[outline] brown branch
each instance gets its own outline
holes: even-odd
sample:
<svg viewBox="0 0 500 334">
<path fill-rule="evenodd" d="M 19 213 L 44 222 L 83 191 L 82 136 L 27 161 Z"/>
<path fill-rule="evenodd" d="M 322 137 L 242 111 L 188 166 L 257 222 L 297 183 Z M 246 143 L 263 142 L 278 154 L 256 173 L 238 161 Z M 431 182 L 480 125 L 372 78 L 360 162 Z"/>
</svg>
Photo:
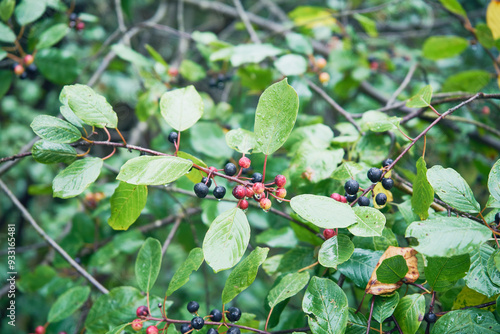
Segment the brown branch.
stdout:
<svg viewBox="0 0 500 334">
<path fill-rule="evenodd" d="M 248 32 L 253 43 L 257 44 L 261 44 L 261 42 L 249 19 L 247 13 L 246 13 L 244 8 L 240 1 L 241 0 L 233 0 L 233 2 L 240 17 L 244 24 L 246 29 Z"/>
</svg>

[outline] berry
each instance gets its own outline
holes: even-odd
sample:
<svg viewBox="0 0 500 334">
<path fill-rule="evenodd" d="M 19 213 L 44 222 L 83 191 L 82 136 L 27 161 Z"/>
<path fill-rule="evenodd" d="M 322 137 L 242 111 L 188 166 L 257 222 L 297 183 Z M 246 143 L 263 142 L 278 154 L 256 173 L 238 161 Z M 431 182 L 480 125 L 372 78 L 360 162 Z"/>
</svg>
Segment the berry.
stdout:
<svg viewBox="0 0 500 334">
<path fill-rule="evenodd" d="M 355 199 L 356 201 L 357 196 L 356 194 L 350 195 L 351 194 L 346 194 L 346 196 L 345 197 L 347 202 L 352 203 Z"/>
<path fill-rule="evenodd" d="M 226 175 L 231 176 L 235 175 L 237 170 L 235 165 L 232 163 L 227 163 L 224 168 L 224 172 Z"/>
<path fill-rule="evenodd" d="M 207 169 L 213 173 L 218 171 L 216 167 L 212 166 L 211 166 Z"/>
<path fill-rule="evenodd" d="M 184 334 L 190 330 L 191 330 L 191 325 L 186 323 L 184 324 L 182 324 L 180 330 L 181 333 Z"/>
<path fill-rule="evenodd" d="M 207 184 L 205 185 L 209 188 L 210 188 L 212 184 L 212 180 L 211 179 L 207 179 L 207 177 L 202 177 L 201 183 Z"/>
<path fill-rule="evenodd" d="M 242 174 L 247 175 L 250 173 L 251 169 L 252 168 L 242 168 Z"/>
<path fill-rule="evenodd" d="M 435 323 L 437 320 L 437 316 L 433 312 L 429 312 L 424 315 L 425 322 L 426 321 L 428 323 Z"/>
<path fill-rule="evenodd" d="M 38 334 L 44 334 L 45 332 L 45 327 L 43 326 L 37 326 L 35 330 L 35 333 Z"/>
<path fill-rule="evenodd" d="M 370 199 L 364 196 L 360 196 L 362 197 L 359 197 L 358 202 L 356 202 L 360 205 L 358 206 L 369 206 L 370 204 Z"/>
<path fill-rule="evenodd" d="M 359 188 L 359 184 L 357 181 L 350 179 L 345 183 L 344 188 L 347 194 L 351 195 L 355 195 L 358 192 Z"/>
<path fill-rule="evenodd" d="M 27 54 L 23 59 L 24 64 L 28 66 L 32 64 L 34 62 L 34 58 L 33 55 L 29 54 Z"/>
<path fill-rule="evenodd" d="M 336 201 L 341 202 L 342 202 L 342 200 L 343 196 L 337 193 L 333 193 L 329 196 Z"/>
<path fill-rule="evenodd" d="M 26 71 L 27 74 L 30 79 L 34 79 L 36 75 L 37 71 L 37 68 L 35 64 L 30 64 L 32 65 L 27 66 Z"/>
<path fill-rule="evenodd" d="M 327 240 L 331 238 L 336 235 L 336 234 L 334 229 L 326 229 L 323 231 L 323 235 L 325 238 L 325 240 Z"/>
<path fill-rule="evenodd" d="M 270 208 L 272 204 L 270 200 L 269 199 L 264 197 L 260 201 L 260 206 L 263 210 L 268 211 Z"/>
<path fill-rule="evenodd" d="M 178 133 L 173 131 L 174 132 L 170 132 L 168 136 L 168 141 L 170 141 L 172 143 L 176 143 L 178 138 Z"/>
<path fill-rule="evenodd" d="M 194 189 L 195 194 L 200 198 L 203 198 L 207 196 L 209 190 L 207 185 L 202 182 L 195 184 Z"/>
<path fill-rule="evenodd" d="M 330 81 L 330 77 L 329 73 L 325 72 L 323 72 L 319 74 L 319 80 L 323 85 L 329 82 Z"/>
<path fill-rule="evenodd" d="M 147 327 L 146 332 L 146 334 L 158 334 L 159 332 L 158 328 L 157 327 L 152 325 L 152 326 Z"/>
<path fill-rule="evenodd" d="M 222 186 L 216 186 L 213 192 L 214 197 L 218 199 L 222 199 L 225 195 L 226 193 L 226 188 Z"/>
<path fill-rule="evenodd" d="M 260 183 L 255 183 L 252 188 L 254 193 L 258 195 L 264 193 L 265 189 L 265 188 L 264 184 L 259 182 Z"/>
<path fill-rule="evenodd" d="M 239 320 L 241 316 L 241 311 L 239 308 L 235 307 L 230 307 L 227 311 L 227 319 L 232 322 L 235 322 Z"/>
<path fill-rule="evenodd" d="M 204 319 L 201 317 L 194 317 L 191 321 L 191 326 L 195 329 L 197 330 L 201 329 L 204 325 Z"/>
<path fill-rule="evenodd" d="M 254 194 L 253 198 L 256 202 L 260 202 L 263 197 L 261 194 Z"/>
<path fill-rule="evenodd" d="M 483 115 L 489 115 L 490 113 L 490 108 L 488 106 L 484 106 L 481 111 Z"/>
<path fill-rule="evenodd" d="M 240 185 L 239 185 L 234 188 L 233 189 L 232 193 L 234 197 L 238 199 L 242 199 L 245 197 L 246 193 L 246 189 L 244 186 Z"/>
<path fill-rule="evenodd" d="M 208 85 L 209 83 L 209 87 L 213 88 L 217 87 L 218 82 L 217 81 L 215 78 L 209 78 Z"/>
<path fill-rule="evenodd" d="M 373 183 L 377 183 L 380 179 L 382 175 L 382 171 L 380 169 L 371 167 L 368 171 L 367 174 L 368 179 Z"/>
<path fill-rule="evenodd" d="M 199 308 L 199 304 L 195 301 L 190 301 L 187 305 L 187 310 L 191 313 L 195 313 L 197 312 Z"/>
<path fill-rule="evenodd" d="M 240 200 L 238 203 L 238 207 L 243 210 L 246 210 L 248 208 L 249 204 L 247 200 Z"/>
<path fill-rule="evenodd" d="M 286 183 L 286 177 L 282 175 L 277 175 L 275 178 L 275 184 L 280 188 L 284 187 Z"/>
<path fill-rule="evenodd" d="M 319 69 L 323 69 L 327 64 L 327 61 L 323 58 L 321 57 L 316 60 L 316 65 Z"/>
<path fill-rule="evenodd" d="M 29 75 L 25 72 L 24 72 L 18 77 L 22 80 L 23 80 L 27 78 L 28 76 Z"/>
<path fill-rule="evenodd" d="M 239 328 L 237 327 L 231 327 L 227 330 L 226 334 L 239 334 L 241 333 Z"/>
<path fill-rule="evenodd" d="M 393 160 L 389 158 L 387 159 L 386 159 L 382 162 L 382 166 L 385 167 L 386 167 L 392 164 L 393 162 Z"/>
<path fill-rule="evenodd" d="M 382 185 L 386 190 L 390 190 L 393 186 L 394 185 L 394 181 L 390 178 L 384 178 L 382 181 Z"/>
<path fill-rule="evenodd" d="M 500 212 L 497 212 L 494 217 L 495 224 L 499 225 L 500 223 Z"/>
<path fill-rule="evenodd" d="M 217 309 L 213 309 L 210 313 L 211 319 L 211 321 L 216 322 L 218 322 L 222 320 L 222 313 L 221 311 Z"/>
<path fill-rule="evenodd" d="M 85 27 L 85 23 L 81 21 L 80 21 L 76 23 L 76 27 L 75 25 L 77 31 L 82 31 Z"/>
<path fill-rule="evenodd" d="M 218 334 L 218 331 L 214 328 L 210 328 L 207 332 L 207 334 Z"/>
<path fill-rule="evenodd" d="M 341 202 L 343 203 L 347 203 L 347 198 L 345 196 L 341 196 Z"/>
<path fill-rule="evenodd" d="M 247 187 L 246 189 L 246 193 L 245 197 L 249 197 L 249 198 L 254 196 L 254 192 L 252 187 Z"/>
<path fill-rule="evenodd" d="M 147 307 L 148 306 L 141 306 L 137 308 L 136 313 L 137 317 L 144 317 L 149 315 L 149 311 Z"/>
<path fill-rule="evenodd" d="M 251 160 L 250 159 L 246 157 L 242 157 L 239 161 L 239 163 L 238 161 L 240 167 L 245 168 L 249 168 L 251 164 Z"/>
<path fill-rule="evenodd" d="M 278 188 L 276 191 L 276 196 L 280 198 L 285 198 L 287 193 L 286 189 L 282 188 Z"/>
<path fill-rule="evenodd" d="M 172 76 L 170 77 L 175 77 L 179 74 L 179 70 L 175 67 L 170 67 L 168 70 L 168 75 Z"/>
<path fill-rule="evenodd" d="M 258 183 L 263 181 L 263 175 L 260 173 L 255 173 L 252 175 L 252 179 L 251 182 L 254 183 Z"/>
<path fill-rule="evenodd" d="M 14 70 L 13 68 L 15 74 L 19 76 L 24 73 L 25 69 L 24 68 L 21 64 L 18 64 L 14 66 Z"/>
<path fill-rule="evenodd" d="M 75 13 L 71 13 L 69 17 L 69 18 L 71 21 L 75 21 L 78 17 L 79 16 Z"/>
<path fill-rule="evenodd" d="M 387 197 L 386 194 L 382 193 L 380 193 L 376 195 L 375 200 L 378 205 L 381 206 L 385 205 L 387 201 Z"/>
<path fill-rule="evenodd" d="M 142 329 L 143 325 L 142 321 L 140 319 L 136 319 L 132 321 L 131 327 L 136 331 L 140 331 Z"/>
</svg>

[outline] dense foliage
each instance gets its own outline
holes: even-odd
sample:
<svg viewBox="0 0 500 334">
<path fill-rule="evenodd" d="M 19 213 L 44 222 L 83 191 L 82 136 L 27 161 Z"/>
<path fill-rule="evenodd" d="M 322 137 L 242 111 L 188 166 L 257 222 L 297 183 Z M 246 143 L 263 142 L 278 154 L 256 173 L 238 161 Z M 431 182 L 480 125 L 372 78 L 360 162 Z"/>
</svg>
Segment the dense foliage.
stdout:
<svg viewBox="0 0 500 334">
<path fill-rule="evenodd" d="M 500 1 L 495 0 L 233 1 L 182 0 L 134 1 L 0 0 L 0 223 L 1 333 L 81 333 L 96 334 L 143 333 L 301 333 L 324 334 L 347 333 L 500 333 L 500 171 L 500 131 L 496 125 L 500 120 Z"/>
</svg>

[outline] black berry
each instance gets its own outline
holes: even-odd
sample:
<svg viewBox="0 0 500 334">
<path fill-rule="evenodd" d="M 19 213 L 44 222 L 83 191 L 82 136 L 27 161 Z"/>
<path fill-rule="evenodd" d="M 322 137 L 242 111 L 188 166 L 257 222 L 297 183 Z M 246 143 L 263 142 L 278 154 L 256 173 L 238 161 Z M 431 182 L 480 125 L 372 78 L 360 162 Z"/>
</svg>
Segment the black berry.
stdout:
<svg viewBox="0 0 500 334">
<path fill-rule="evenodd" d="M 25 72 L 23 72 L 23 73 L 19 75 L 19 78 L 22 80 L 26 79 L 28 76 L 29 75 Z"/>
<path fill-rule="evenodd" d="M 429 312 L 424 315 L 424 318 L 427 323 L 435 323 L 437 320 L 437 316 L 433 312 Z"/>
<path fill-rule="evenodd" d="M 356 194 L 352 195 L 346 193 L 345 196 L 347 200 L 347 202 L 352 203 L 355 199 L 356 201 L 357 196 Z"/>
<path fill-rule="evenodd" d="M 218 331 L 214 328 L 210 328 L 207 332 L 207 334 L 218 334 Z"/>
<path fill-rule="evenodd" d="M 69 17 L 69 18 L 71 21 L 75 21 L 78 17 L 79 16 L 75 13 L 71 13 Z"/>
<path fill-rule="evenodd" d="M 217 87 L 217 83 L 218 83 L 216 79 L 214 78 L 210 78 L 208 82 L 209 86 L 209 87 L 213 88 Z"/>
<path fill-rule="evenodd" d="M 351 195 L 355 195 L 358 192 L 359 188 L 359 184 L 357 181 L 350 179 L 345 183 L 344 188 L 347 194 Z"/>
<path fill-rule="evenodd" d="M 241 311 L 239 308 L 235 307 L 231 307 L 226 311 L 228 312 L 227 315 L 228 320 L 232 322 L 235 322 L 239 320 L 241 316 Z"/>
<path fill-rule="evenodd" d="M 225 195 L 226 193 L 226 188 L 222 186 L 216 186 L 213 192 L 214 197 L 218 199 L 222 199 Z"/>
<path fill-rule="evenodd" d="M 254 183 L 258 183 L 262 182 L 263 176 L 261 173 L 254 173 L 252 176 L 252 180 L 250 181 Z"/>
<path fill-rule="evenodd" d="M 227 163 L 224 168 L 224 171 L 226 175 L 231 176 L 235 175 L 237 170 L 235 165 L 232 163 Z"/>
<path fill-rule="evenodd" d="M 236 327 L 230 327 L 227 331 L 226 333 L 229 334 L 240 334 L 240 329 Z"/>
<path fill-rule="evenodd" d="M 190 301 L 187 305 L 187 310 L 191 313 L 196 313 L 198 311 L 199 307 L 199 306 L 198 302 L 194 301 Z"/>
<path fill-rule="evenodd" d="M 197 330 L 201 329 L 204 325 L 204 319 L 201 317 L 194 317 L 191 321 L 191 326 L 195 329 Z"/>
<path fill-rule="evenodd" d="M 137 318 L 138 317 L 144 317 L 149 315 L 148 307 L 146 306 L 139 306 L 136 311 Z"/>
<path fill-rule="evenodd" d="M 394 183 L 394 181 L 390 178 L 384 178 L 382 181 L 382 187 L 383 185 L 384 189 L 389 190 L 393 187 Z"/>
<path fill-rule="evenodd" d="M 180 330 L 181 333 L 184 334 L 190 330 L 191 330 L 191 328 L 190 324 L 182 324 Z"/>
<path fill-rule="evenodd" d="M 32 64 L 27 67 L 26 68 L 26 72 L 28 76 L 30 79 L 34 79 L 36 76 L 37 72 L 37 68 L 35 64 Z"/>
<path fill-rule="evenodd" d="M 378 205 L 382 206 L 386 204 L 387 200 L 387 196 L 383 193 L 380 193 L 376 195 L 375 200 Z"/>
<path fill-rule="evenodd" d="M 370 199 L 364 196 L 360 196 L 362 197 L 359 197 L 358 202 L 356 202 L 360 205 L 358 206 L 369 206 L 370 204 Z"/>
<path fill-rule="evenodd" d="M 208 193 L 208 186 L 201 182 L 196 184 L 195 183 L 194 190 L 195 194 L 200 198 L 205 198 Z"/>
<path fill-rule="evenodd" d="M 495 223 L 495 224 L 499 225 L 500 223 L 500 212 L 496 213 L 494 217 Z"/>
<path fill-rule="evenodd" d="M 386 167 L 392 164 L 393 162 L 393 160 L 389 158 L 387 159 L 382 162 L 382 166 L 385 167 Z"/>
<path fill-rule="evenodd" d="M 216 322 L 220 322 L 222 319 L 222 313 L 221 311 L 217 309 L 213 309 L 210 313 L 211 319 L 211 321 Z"/>
<path fill-rule="evenodd" d="M 369 180 L 373 183 L 377 183 L 380 179 L 382 175 L 382 171 L 380 169 L 376 168 L 370 168 L 367 173 L 367 176 Z"/>
<path fill-rule="evenodd" d="M 210 188 L 212 184 L 212 180 L 211 179 L 207 179 L 207 177 L 203 177 L 201 181 L 202 183 L 206 184 L 208 188 Z"/>
<path fill-rule="evenodd" d="M 170 132 L 168 136 L 168 140 L 172 143 L 176 143 L 178 138 L 178 133 L 176 132 Z"/>
</svg>

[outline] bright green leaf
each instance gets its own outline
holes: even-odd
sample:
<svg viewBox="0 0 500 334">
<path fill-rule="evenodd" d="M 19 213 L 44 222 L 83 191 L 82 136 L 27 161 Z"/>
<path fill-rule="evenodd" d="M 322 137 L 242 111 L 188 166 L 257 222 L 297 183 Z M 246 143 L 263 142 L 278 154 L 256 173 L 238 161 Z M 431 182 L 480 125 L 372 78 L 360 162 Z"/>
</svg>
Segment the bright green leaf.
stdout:
<svg viewBox="0 0 500 334">
<path fill-rule="evenodd" d="M 39 50 L 50 47 L 56 44 L 64 38 L 69 31 L 69 26 L 65 23 L 61 23 L 53 26 L 46 30 L 40 35 L 36 48 Z"/>
<path fill-rule="evenodd" d="M 490 49 L 495 46 L 495 41 L 492 34 L 491 30 L 488 26 L 487 24 L 481 23 L 476 25 L 475 30 L 476 35 L 480 44 L 484 46 L 486 49 Z"/>
<path fill-rule="evenodd" d="M 34 132 L 41 138 L 54 143 L 73 143 L 81 138 L 81 133 L 76 127 L 69 123 L 59 118 L 45 115 L 41 115 L 36 117 L 30 125 Z"/>
<path fill-rule="evenodd" d="M 419 92 L 408 100 L 406 103 L 407 108 L 408 107 L 415 108 L 419 108 L 431 106 L 430 105 L 432 97 L 432 87 L 431 85 L 427 85 L 419 90 Z"/>
<path fill-rule="evenodd" d="M 48 322 L 57 322 L 62 320 L 70 316 L 80 308 L 86 301 L 90 293 L 90 289 L 88 286 L 82 287 L 77 286 L 72 288 L 68 290 L 60 296 L 52 305 L 49 311 L 48 318 L 47 317 Z"/>
<path fill-rule="evenodd" d="M 386 219 L 385 215 L 378 210 L 370 207 L 362 207 L 358 206 L 353 208 L 353 210 L 356 216 L 356 223 L 348 227 L 349 232 L 356 236 L 366 237 L 377 236 L 381 236 L 386 223 Z"/>
<path fill-rule="evenodd" d="M 163 94 L 160 101 L 160 107 L 161 113 L 166 122 L 173 128 L 178 131 L 183 131 L 191 127 L 200 119 L 203 114 L 204 104 L 201 97 L 194 87 L 191 84 L 190 86 L 183 88 L 170 91 Z"/>
<path fill-rule="evenodd" d="M 433 290 L 445 292 L 454 285 L 457 281 L 465 276 L 470 266 L 470 259 L 468 253 L 456 256 L 448 257 L 426 257 L 427 265 L 425 268 L 425 275 L 427 282 Z"/>
<path fill-rule="evenodd" d="M 135 265 L 135 273 L 139 288 L 145 292 L 149 292 L 152 288 L 157 278 L 161 268 L 162 256 L 162 247 L 159 241 L 153 238 L 149 238 L 145 240 L 138 254 Z"/>
<path fill-rule="evenodd" d="M 446 9 L 452 13 L 465 17 L 467 17 L 466 12 L 460 3 L 456 0 L 439 0 L 441 3 Z"/>
<path fill-rule="evenodd" d="M 98 178 L 103 164 L 103 160 L 99 158 L 85 158 L 74 162 L 63 170 L 54 178 L 52 188 L 54 197 L 65 198 L 69 198 L 74 197 L 80 194 L 94 182 Z"/>
<path fill-rule="evenodd" d="M 285 76 L 300 75 L 306 72 L 308 64 L 305 58 L 301 56 L 293 54 L 287 54 L 277 59 L 274 63 L 275 68 Z"/>
<path fill-rule="evenodd" d="M 492 313 L 488 311 L 475 308 L 471 308 L 466 310 L 459 310 L 448 312 L 444 316 L 440 317 L 432 329 L 431 334 L 459 333 L 476 334 L 494 334 L 500 332 L 500 325 L 497 321 Z"/>
<path fill-rule="evenodd" d="M 23 26 L 33 22 L 40 18 L 44 13 L 46 9 L 46 1 L 38 0 L 23 0 L 15 7 L 15 15 L 18 22 L 20 26 Z"/>
<path fill-rule="evenodd" d="M 190 251 L 188 256 L 177 271 L 174 274 L 168 286 L 167 290 L 166 295 L 169 296 L 174 292 L 180 288 L 189 281 L 189 277 L 193 271 L 197 271 L 203 262 L 204 261 L 203 252 L 201 248 L 195 248 Z"/>
<path fill-rule="evenodd" d="M 16 5 L 16 0 L 2 0 L 0 3 L 0 17 L 3 21 L 7 22 L 13 13 Z"/>
<path fill-rule="evenodd" d="M 318 254 L 318 260 L 321 265 L 325 267 L 335 268 L 336 269 L 338 265 L 345 262 L 350 258 L 354 251 L 354 245 L 347 235 L 339 234 L 323 242 Z"/>
<path fill-rule="evenodd" d="M 469 43 L 465 38 L 454 36 L 432 36 L 427 38 L 423 46 L 423 56 L 427 58 L 432 60 L 436 60 L 453 57 L 458 55 L 464 51 L 468 47 Z"/>
<path fill-rule="evenodd" d="M 286 41 L 288 46 L 291 50 L 295 52 L 300 53 L 307 55 L 309 55 L 313 53 L 313 48 L 311 42 L 304 35 L 292 32 L 285 34 Z"/>
<path fill-rule="evenodd" d="M 404 334 L 415 334 L 419 327 L 424 317 L 425 311 L 425 299 L 424 295 L 416 294 L 411 294 L 413 295 L 408 295 L 402 298 L 399 303 L 394 312 L 394 316 L 398 322 Z"/>
<path fill-rule="evenodd" d="M 225 137 L 227 145 L 231 148 L 243 154 L 247 154 L 256 147 L 256 142 L 254 133 L 250 131 L 244 129 L 238 128 L 240 129 L 233 129 L 226 133 Z"/>
<path fill-rule="evenodd" d="M 353 16 L 363 28 L 370 37 L 376 37 L 378 36 L 378 32 L 376 26 L 376 22 L 366 16 L 357 13 Z"/>
<path fill-rule="evenodd" d="M 426 163 L 423 157 L 420 157 L 417 162 L 417 175 L 413 187 L 413 195 L 411 198 L 412 211 L 419 216 L 421 220 L 427 219 L 429 215 L 428 211 L 430 207 L 434 200 L 434 191 L 431 185 L 428 180 L 427 172 Z"/>
<path fill-rule="evenodd" d="M 468 70 L 449 76 L 444 83 L 441 90 L 444 92 L 454 92 L 459 91 L 475 93 L 483 89 L 490 81 L 492 77 L 490 73 L 486 71 L 482 70 Z"/>
<path fill-rule="evenodd" d="M 77 153 L 75 149 L 71 146 L 67 144 L 61 144 L 55 143 L 48 141 L 42 140 L 38 140 L 33 146 L 31 150 L 33 157 L 37 162 L 46 164 L 59 163 L 70 163 L 74 161 L 77 157 Z"/>
<path fill-rule="evenodd" d="M 279 278 L 279 282 L 270 290 L 266 299 L 270 308 L 273 308 L 281 302 L 295 295 L 299 292 L 306 286 L 309 281 L 310 276 L 308 272 L 304 271 L 305 272 L 297 272 L 288 274 Z"/>
<path fill-rule="evenodd" d="M 139 185 L 133 185 L 125 182 L 121 182 L 115 190 L 110 200 L 111 210 L 111 216 L 108 220 L 108 224 L 115 230 L 127 230 L 136 220 L 140 215 L 141 211 L 145 207 L 147 199 L 147 186 Z"/>
<path fill-rule="evenodd" d="M 207 74 L 203 67 L 197 63 L 188 59 L 184 59 L 181 64 L 179 68 L 179 73 L 185 78 L 189 81 L 190 81 L 194 82 L 199 81 L 205 78 Z"/>
<path fill-rule="evenodd" d="M 172 156 L 141 156 L 129 160 L 121 167 L 120 172 L 117 177 L 117 179 L 131 184 L 140 185 L 166 185 L 176 180 L 187 173 L 192 166 L 192 161 Z"/>
<path fill-rule="evenodd" d="M 466 283 L 468 287 L 486 296 L 491 297 L 495 295 L 500 293 L 500 286 L 494 284 L 491 280 L 488 274 L 487 268 L 488 260 L 495 250 L 490 246 L 484 243 L 481 247 L 475 250 L 470 253 L 470 257 L 471 265 L 466 277 L 465 278 Z"/>
</svg>

